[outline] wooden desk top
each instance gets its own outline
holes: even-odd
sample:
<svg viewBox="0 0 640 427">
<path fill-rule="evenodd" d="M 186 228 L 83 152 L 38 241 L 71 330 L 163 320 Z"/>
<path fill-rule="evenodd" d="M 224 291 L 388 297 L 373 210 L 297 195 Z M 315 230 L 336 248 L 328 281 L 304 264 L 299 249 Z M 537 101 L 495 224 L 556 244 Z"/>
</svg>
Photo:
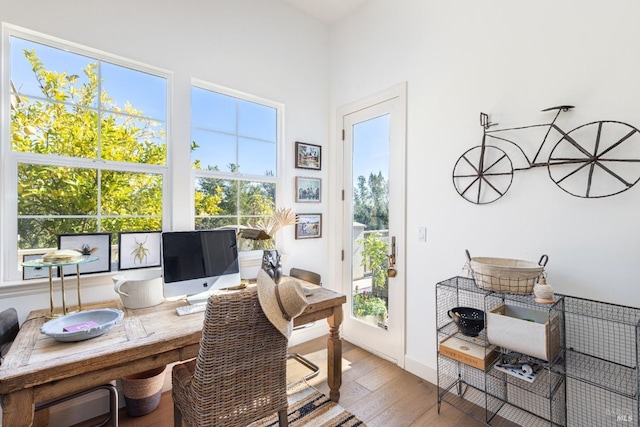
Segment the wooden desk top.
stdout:
<svg viewBox="0 0 640 427">
<path fill-rule="evenodd" d="M 101 336 L 84 341 L 70 343 L 57 341 L 40 333 L 40 328 L 45 321 L 48 309 L 33 311 L 24 322 L 16 339 L 0 367 L 0 394 L 5 394 L 19 390 L 83 375 L 91 375 L 91 382 L 105 381 L 140 372 L 140 365 L 128 367 L 131 361 L 145 359 L 148 369 L 181 360 L 187 360 L 196 356 L 204 317 L 204 312 L 178 317 L 174 308 L 184 305 L 185 301 L 166 301 L 157 306 L 133 310 L 124 308 L 120 300 L 114 300 L 86 305 L 85 309 L 104 308 L 118 308 L 125 313 L 123 321 Z M 295 325 L 332 316 L 335 308 L 346 302 L 346 296 L 324 288 L 304 285 L 315 289 L 308 297 L 309 305 L 301 315 L 294 319 Z M 100 379 L 93 373 L 101 371 Z M 37 397 L 48 398 L 47 393 L 43 394 Z"/>
</svg>

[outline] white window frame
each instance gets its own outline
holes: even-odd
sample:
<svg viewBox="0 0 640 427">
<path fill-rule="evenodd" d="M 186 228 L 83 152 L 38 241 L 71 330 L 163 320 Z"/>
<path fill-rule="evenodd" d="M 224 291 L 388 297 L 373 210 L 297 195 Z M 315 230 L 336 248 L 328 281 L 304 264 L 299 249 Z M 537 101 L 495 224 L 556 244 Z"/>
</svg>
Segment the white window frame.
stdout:
<svg viewBox="0 0 640 427">
<path fill-rule="evenodd" d="M 6 23 L 2 23 L 2 66 L 0 72 L 0 85 L 2 96 L 0 100 L 0 126 L 2 130 L 0 138 L 2 160 L 0 164 L 3 172 L 0 176 L 0 188 L 5 196 L 0 199 L 0 224 L 2 236 L 0 240 L 0 251 L 2 255 L 0 262 L 0 288 L 21 282 L 22 274 L 18 267 L 17 218 L 17 164 L 22 163 L 45 164 L 72 167 L 79 167 L 130 172 L 143 172 L 163 175 L 163 212 L 162 217 L 163 229 L 169 224 L 171 216 L 171 206 L 170 201 L 172 153 L 171 134 L 171 104 L 173 88 L 173 72 L 101 51 Z M 10 123 L 11 78 L 10 71 L 10 40 L 12 36 L 25 39 L 60 49 L 69 51 L 128 68 L 165 78 L 167 82 L 166 117 L 166 146 L 167 160 L 165 165 L 147 165 L 89 159 L 71 158 L 63 156 L 50 156 L 31 153 L 17 152 L 11 151 Z"/>
<path fill-rule="evenodd" d="M 276 164 L 275 177 L 260 175 L 237 173 L 233 173 L 222 171 L 217 172 L 213 171 L 191 169 L 191 198 L 192 226 L 195 226 L 195 203 L 193 195 L 195 190 L 195 180 L 198 178 L 211 178 L 238 181 L 256 181 L 261 182 L 274 183 L 276 187 L 275 194 L 275 207 L 278 208 L 281 197 L 282 181 L 284 158 L 283 128 L 284 120 L 284 104 L 256 96 L 198 79 L 192 77 L 190 89 L 194 87 L 215 92 L 232 97 L 276 109 Z M 262 259 L 262 250 L 240 252 L 239 256 L 241 264 L 250 260 Z M 279 242 L 283 239 L 275 239 Z M 191 114 L 189 118 L 191 122 Z"/>
</svg>

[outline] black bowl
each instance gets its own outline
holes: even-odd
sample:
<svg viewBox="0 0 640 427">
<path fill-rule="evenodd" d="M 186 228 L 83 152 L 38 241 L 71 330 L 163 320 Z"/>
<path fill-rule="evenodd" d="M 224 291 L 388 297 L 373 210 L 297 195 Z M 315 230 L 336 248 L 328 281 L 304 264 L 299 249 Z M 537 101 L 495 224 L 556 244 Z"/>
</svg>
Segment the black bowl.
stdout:
<svg viewBox="0 0 640 427">
<path fill-rule="evenodd" d="M 484 329 L 485 323 L 484 317 L 485 319 L 484 311 L 469 307 L 455 307 L 447 312 L 448 316 L 453 319 L 454 323 L 457 325 L 459 332 L 463 334 L 463 335 L 475 337 Z"/>
</svg>

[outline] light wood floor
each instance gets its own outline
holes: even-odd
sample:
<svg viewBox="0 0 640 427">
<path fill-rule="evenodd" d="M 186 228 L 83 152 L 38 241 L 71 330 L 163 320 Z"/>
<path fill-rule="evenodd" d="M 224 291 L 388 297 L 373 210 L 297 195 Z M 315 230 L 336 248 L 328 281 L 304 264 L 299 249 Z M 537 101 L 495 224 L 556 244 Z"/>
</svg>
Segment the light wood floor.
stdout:
<svg viewBox="0 0 640 427">
<path fill-rule="evenodd" d="M 437 387 L 385 360 L 347 342 L 343 342 L 343 379 L 339 404 L 362 420 L 370 427 L 456 427 L 475 427 L 483 424 L 463 414 L 449 405 L 443 404 L 439 415 L 437 411 Z M 170 392 L 163 394 L 160 406 L 153 412 L 143 417 L 134 418 L 126 416 L 126 411 L 121 410 L 119 422 L 121 427 L 169 427 L 173 425 L 173 405 Z M 326 338 L 322 337 L 294 347 L 289 351 L 297 352 L 306 356 L 321 368 L 320 374 L 308 382 L 322 392 L 328 395 L 328 388 L 326 384 Z M 290 359 L 287 376 L 292 381 L 298 379 L 307 373 L 303 367 Z"/>
</svg>

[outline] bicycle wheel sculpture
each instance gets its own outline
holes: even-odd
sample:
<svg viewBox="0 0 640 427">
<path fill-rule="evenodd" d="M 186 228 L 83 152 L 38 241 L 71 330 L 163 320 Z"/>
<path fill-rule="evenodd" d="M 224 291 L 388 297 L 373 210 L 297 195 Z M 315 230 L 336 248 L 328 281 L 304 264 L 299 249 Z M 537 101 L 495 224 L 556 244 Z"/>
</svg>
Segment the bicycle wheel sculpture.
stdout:
<svg viewBox="0 0 640 427">
<path fill-rule="evenodd" d="M 469 202 L 477 204 L 485 204 L 493 202 L 503 196 L 511 185 L 513 177 L 513 165 L 506 153 L 500 148 L 489 145 L 485 145 L 483 140 L 483 145 L 477 146 L 468 150 L 459 158 L 454 167 L 453 174 L 453 183 L 458 193 Z"/>
<path fill-rule="evenodd" d="M 580 126 L 566 133 L 553 148 L 550 154 L 548 165 L 548 173 L 553 182 L 566 192 L 576 197 L 589 198 L 598 198 L 611 196 L 624 192 L 636 184 L 640 179 L 640 131 L 631 125 L 615 121 L 597 121 Z"/>
</svg>

